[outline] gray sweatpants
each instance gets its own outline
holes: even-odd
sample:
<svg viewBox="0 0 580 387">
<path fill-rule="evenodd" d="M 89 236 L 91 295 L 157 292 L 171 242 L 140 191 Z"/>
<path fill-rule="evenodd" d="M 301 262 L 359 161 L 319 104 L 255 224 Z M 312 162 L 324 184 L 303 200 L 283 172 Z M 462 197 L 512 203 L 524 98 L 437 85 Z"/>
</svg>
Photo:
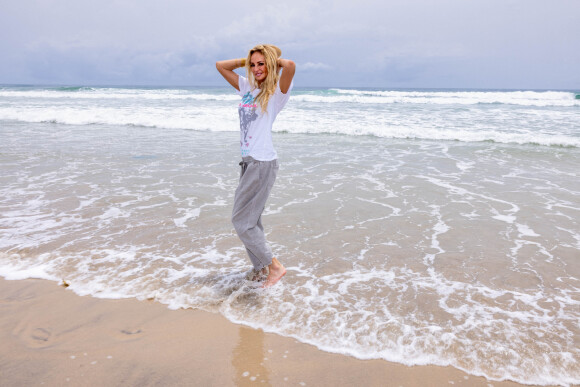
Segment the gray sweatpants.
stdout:
<svg viewBox="0 0 580 387">
<path fill-rule="evenodd" d="M 250 157 L 244 157 L 240 163 L 241 167 L 240 181 L 235 193 L 234 204 L 232 215 L 232 222 L 238 235 L 245 247 L 255 270 L 258 271 L 272 263 L 272 252 L 266 240 L 261 220 L 261 215 L 275 180 L 279 166 L 277 160 L 267 161 L 258 161 Z"/>
</svg>

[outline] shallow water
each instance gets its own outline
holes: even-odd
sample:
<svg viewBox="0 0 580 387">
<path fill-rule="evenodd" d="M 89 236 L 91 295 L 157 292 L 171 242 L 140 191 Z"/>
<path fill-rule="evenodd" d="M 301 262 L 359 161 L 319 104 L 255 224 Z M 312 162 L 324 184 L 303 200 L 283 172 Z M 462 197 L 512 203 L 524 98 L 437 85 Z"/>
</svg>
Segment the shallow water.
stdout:
<svg viewBox="0 0 580 387">
<path fill-rule="evenodd" d="M 297 338 L 325 350 L 366 358 L 378 358 L 408 364 L 450 365 L 493 380 L 506 379 L 535 384 L 580 384 L 580 207 L 580 148 L 494 142 L 448 141 L 321 133 L 275 133 L 274 139 L 282 165 L 263 218 L 273 250 L 289 271 L 278 286 L 265 291 L 245 279 L 250 264 L 229 220 L 238 174 L 237 133 L 109 124 L 65 124 L 5 120 L 0 123 L 0 275 L 12 279 L 36 277 L 69 281 L 74 292 L 101 297 L 153 298 L 173 308 L 191 307 L 217 311 L 232 321 Z M 300 107 L 289 106 L 286 120 L 298 115 Z M 577 136 L 574 122 L 562 131 Z"/>
</svg>

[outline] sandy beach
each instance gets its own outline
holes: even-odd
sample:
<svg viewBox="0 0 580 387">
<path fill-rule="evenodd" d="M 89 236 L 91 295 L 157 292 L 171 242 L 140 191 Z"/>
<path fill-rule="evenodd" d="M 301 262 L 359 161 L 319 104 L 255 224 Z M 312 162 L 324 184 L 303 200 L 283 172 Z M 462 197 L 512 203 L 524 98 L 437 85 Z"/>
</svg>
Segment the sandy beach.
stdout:
<svg viewBox="0 0 580 387">
<path fill-rule="evenodd" d="M 40 280 L 9 281 L 2 279 L 0 283 L 0 376 L 0 386 L 29 386 L 34 385 L 57 386 L 95 386 L 99 385 L 122 386 L 260 385 L 337 386 L 445 386 L 452 385 L 475 386 L 518 386 L 518 383 L 489 381 L 484 378 L 471 376 L 451 367 L 420 366 L 410 367 L 378 360 L 365 361 L 342 355 L 327 353 L 292 339 L 233 324 L 217 314 L 192 309 L 170 310 L 158 303 L 128 299 L 116 300 L 81 297 L 52 282 Z"/>
</svg>

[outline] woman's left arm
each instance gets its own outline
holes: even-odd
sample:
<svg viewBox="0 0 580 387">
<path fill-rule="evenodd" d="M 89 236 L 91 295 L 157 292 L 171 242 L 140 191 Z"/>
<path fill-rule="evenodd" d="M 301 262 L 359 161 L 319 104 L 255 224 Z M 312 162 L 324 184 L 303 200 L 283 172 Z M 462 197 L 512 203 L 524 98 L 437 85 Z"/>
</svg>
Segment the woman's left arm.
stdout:
<svg viewBox="0 0 580 387">
<path fill-rule="evenodd" d="M 285 94 L 288 92 L 294 76 L 296 67 L 295 63 L 291 60 L 279 58 L 277 62 L 279 67 L 283 69 L 282 74 L 279 81 L 280 90 Z"/>
</svg>

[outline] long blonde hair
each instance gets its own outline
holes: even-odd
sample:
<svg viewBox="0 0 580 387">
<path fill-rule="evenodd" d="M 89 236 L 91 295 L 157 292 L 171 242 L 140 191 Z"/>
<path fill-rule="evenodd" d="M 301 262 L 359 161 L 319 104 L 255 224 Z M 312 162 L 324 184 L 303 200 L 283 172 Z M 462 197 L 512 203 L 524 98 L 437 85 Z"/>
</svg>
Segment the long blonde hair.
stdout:
<svg viewBox="0 0 580 387">
<path fill-rule="evenodd" d="M 268 73 L 265 80 L 261 83 L 260 92 L 255 98 L 264 112 L 267 111 L 267 108 L 270 97 L 275 93 L 276 87 L 280 77 L 277 63 L 277 59 L 281 57 L 281 50 L 277 46 L 266 44 L 260 44 L 249 50 L 246 62 L 246 67 L 247 77 L 250 83 L 254 88 L 258 88 L 258 84 L 254 77 L 250 67 L 251 56 L 256 52 L 260 52 L 264 56 Z"/>
</svg>

